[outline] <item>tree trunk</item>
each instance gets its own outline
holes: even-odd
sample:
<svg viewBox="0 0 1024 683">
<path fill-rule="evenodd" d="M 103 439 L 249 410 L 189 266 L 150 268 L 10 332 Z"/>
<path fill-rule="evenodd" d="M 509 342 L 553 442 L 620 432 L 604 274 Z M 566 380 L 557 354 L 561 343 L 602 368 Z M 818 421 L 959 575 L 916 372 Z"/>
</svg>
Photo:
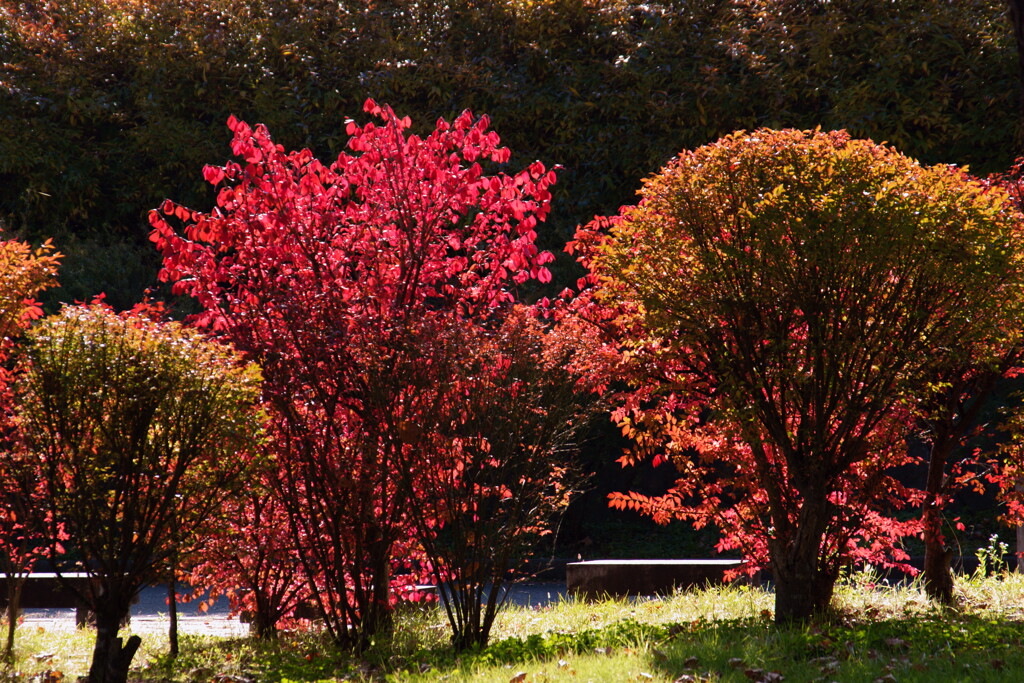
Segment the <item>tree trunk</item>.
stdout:
<svg viewBox="0 0 1024 683">
<path fill-rule="evenodd" d="M 1024 573 L 1024 524 L 1018 524 L 1016 528 L 1016 550 L 1015 554 L 1016 564 L 1016 571 L 1019 573 Z M 1018 481 L 1015 486 L 1017 493 L 1024 492 L 1024 483 Z"/>
<path fill-rule="evenodd" d="M 769 549 L 776 594 L 775 621 L 778 625 L 804 622 L 827 609 L 831 601 L 838 573 L 822 571 L 819 557 L 826 524 L 826 498 L 811 491 L 807 493 L 796 526 L 790 528 L 789 537 L 785 539 L 775 538 L 769 540 Z"/>
<path fill-rule="evenodd" d="M 176 658 L 179 653 L 178 622 L 176 591 L 176 584 L 174 576 L 174 569 L 172 568 L 171 576 L 169 580 L 168 599 L 169 627 L 169 657 Z"/>
<path fill-rule="evenodd" d="M 256 605 L 250 626 L 250 631 L 254 633 L 257 638 L 263 640 L 273 640 L 277 638 L 277 610 L 272 599 L 257 589 L 255 596 Z"/>
<path fill-rule="evenodd" d="M 126 683 L 131 662 L 141 643 L 141 638 L 135 634 L 125 642 L 117 636 L 121 622 L 127 613 L 127 608 L 119 609 L 108 604 L 96 605 L 96 620 L 97 630 L 95 646 L 87 680 L 91 683 Z"/>
<path fill-rule="evenodd" d="M 954 440 L 946 433 L 935 434 L 930 453 L 926 486 L 926 496 L 922 516 L 925 550 L 924 573 L 924 585 L 926 593 L 930 598 L 942 604 L 951 604 L 953 600 L 953 579 L 950 567 L 953 552 L 946 547 L 941 527 L 940 502 L 944 487 L 946 465 L 954 445 Z"/>
<path fill-rule="evenodd" d="M 253 615 L 253 619 L 251 623 L 251 629 L 257 639 L 269 641 L 276 639 L 277 635 L 276 625 L 269 616 L 265 614 L 260 610 L 256 610 Z"/>
<path fill-rule="evenodd" d="M 775 586 L 775 622 L 780 625 L 805 622 L 812 617 L 825 611 L 829 605 L 833 594 L 837 577 L 822 572 L 816 568 L 817 554 L 808 562 L 786 566 L 782 563 L 772 562 Z"/>
<path fill-rule="evenodd" d="M 23 575 L 8 572 L 7 577 L 8 586 L 6 615 L 7 619 L 7 635 L 2 660 L 10 662 L 14 662 L 14 652 L 15 634 L 19 617 L 21 593 L 26 579 Z"/>
<path fill-rule="evenodd" d="M 390 561 L 391 551 L 390 545 L 382 541 L 377 541 L 371 551 L 371 561 L 374 571 L 372 575 L 373 583 L 370 589 L 370 603 L 364 617 L 362 625 L 362 636 L 357 646 L 359 651 L 366 650 L 376 636 L 389 634 L 393 626 L 393 615 L 390 603 Z"/>
</svg>

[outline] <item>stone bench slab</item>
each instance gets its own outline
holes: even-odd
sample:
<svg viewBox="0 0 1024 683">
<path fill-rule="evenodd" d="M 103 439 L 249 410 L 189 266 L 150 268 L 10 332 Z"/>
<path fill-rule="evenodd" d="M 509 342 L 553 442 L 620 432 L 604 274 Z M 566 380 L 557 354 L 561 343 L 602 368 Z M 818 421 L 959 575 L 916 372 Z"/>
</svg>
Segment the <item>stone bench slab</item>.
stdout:
<svg viewBox="0 0 1024 683">
<path fill-rule="evenodd" d="M 81 628 L 94 620 L 90 611 L 85 604 L 79 601 L 76 594 L 69 588 L 69 584 L 83 593 L 88 589 L 88 583 L 92 580 L 89 574 L 84 572 L 70 572 L 62 574 L 63 584 L 58 580 L 56 573 L 42 572 L 29 573 L 25 578 L 19 601 L 19 608 L 74 608 L 76 612 L 76 624 Z M 6 574 L 0 573 L 0 613 L 7 609 L 8 578 Z M 130 617 L 124 622 L 129 624 Z"/>
<path fill-rule="evenodd" d="M 725 571 L 738 569 L 745 561 L 736 559 L 695 559 L 661 560 L 628 559 L 624 560 L 598 560 L 569 563 L 566 567 L 566 580 L 568 593 L 577 595 L 585 599 L 598 599 L 606 596 L 618 597 L 665 594 L 675 590 L 723 583 Z"/>
</svg>

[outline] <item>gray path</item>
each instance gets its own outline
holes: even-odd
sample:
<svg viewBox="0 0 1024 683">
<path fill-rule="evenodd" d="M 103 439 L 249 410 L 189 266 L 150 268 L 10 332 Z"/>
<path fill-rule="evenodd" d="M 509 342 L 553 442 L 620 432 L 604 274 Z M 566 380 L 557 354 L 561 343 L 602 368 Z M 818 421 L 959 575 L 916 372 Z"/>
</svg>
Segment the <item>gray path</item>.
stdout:
<svg viewBox="0 0 1024 683">
<path fill-rule="evenodd" d="M 179 633 L 224 636 L 245 636 L 248 632 L 248 625 L 242 623 L 236 618 L 229 617 L 229 608 L 226 600 L 220 600 L 205 614 L 198 611 L 198 601 L 178 605 Z M 141 592 L 139 602 L 132 607 L 132 631 L 139 634 L 166 633 L 169 625 L 167 616 L 166 587 L 146 588 Z M 512 590 L 510 602 L 522 606 L 541 606 L 560 599 L 565 593 L 565 582 L 551 583 L 530 583 L 518 585 Z M 25 624 L 50 630 L 73 630 L 75 626 L 75 613 L 73 609 L 24 609 Z"/>
</svg>

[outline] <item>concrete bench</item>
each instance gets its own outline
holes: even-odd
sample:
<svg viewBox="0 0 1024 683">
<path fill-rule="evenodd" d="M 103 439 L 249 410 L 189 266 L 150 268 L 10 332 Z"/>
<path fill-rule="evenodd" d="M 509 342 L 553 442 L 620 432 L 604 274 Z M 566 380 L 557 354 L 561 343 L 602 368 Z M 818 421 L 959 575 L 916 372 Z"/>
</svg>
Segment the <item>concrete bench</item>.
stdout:
<svg viewBox="0 0 1024 683">
<path fill-rule="evenodd" d="M 84 593 L 88 590 L 89 574 L 83 572 L 65 573 L 61 575 L 66 584 L 61 584 L 56 573 L 40 572 L 29 574 L 25 579 L 20 598 L 20 608 L 76 608 L 76 624 L 81 628 L 92 622 L 92 615 L 88 607 L 79 601 L 74 591 L 69 588 L 67 584 L 73 585 L 76 590 Z M 0 612 L 7 609 L 8 576 L 0 573 Z"/>
<path fill-rule="evenodd" d="M 575 594 L 584 599 L 598 599 L 606 596 L 617 597 L 663 594 L 679 589 L 722 583 L 726 571 L 738 569 L 745 561 L 732 559 L 696 559 L 662 560 L 627 559 L 623 560 L 599 560 L 570 563 L 566 565 L 566 581 L 568 594 Z"/>
</svg>

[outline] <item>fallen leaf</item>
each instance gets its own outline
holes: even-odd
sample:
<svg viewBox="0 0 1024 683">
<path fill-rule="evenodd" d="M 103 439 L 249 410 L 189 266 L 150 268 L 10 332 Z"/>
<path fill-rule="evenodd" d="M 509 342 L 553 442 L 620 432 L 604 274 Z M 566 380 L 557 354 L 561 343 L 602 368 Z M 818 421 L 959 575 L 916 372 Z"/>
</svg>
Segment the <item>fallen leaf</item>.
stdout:
<svg viewBox="0 0 1024 683">
<path fill-rule="evenodd" d="M 685 660 L 683 664 L 685 668 L 690 669 L 696 669 L 699 665 L 699 660 L 696 656 L 691 656 Z"/>
<path fill-rule="evenodd" d="M 642 672 L 638 675 L 636 680 L 653 680 L 653 675 L 650 674 L 645 672 Z"/>
<path fill-rule="evenodd" d="M 730 658 L 727 663 L 730 667 L 735 668 L 740 668 L 745 666 L 745 662 L 739 658 Z"/>
<path fill-rule="evenodd" d="M 907 647 L 908 643 L 904 639 L 893 637 L 895 638 L 888 638 L 884 641 L 886 645 L 894 649 L 902 649 Z"/>
<path fill-rule="evenodd" d="M 830 673 L 836 671 L 840 665 L 839 660 L 834 657 L 830 656 L 828 657 L 821 657 L 811 660 L 811 663 L 819 667 L 823 673 Z"/>
<path fill-rule="evenodd" d="M 749 679 L 755 681 L 761 681 L 763 677 L 764 671 L 759 668 L 749 668 L 744 671 L 744 675 Z"/>
<path fill-rule="evenodd" d="M 514 676 L 510 679 L 509 683 L 525 683 L 527 676 L 527 672 L 519 672 Z"/>
</svg>

